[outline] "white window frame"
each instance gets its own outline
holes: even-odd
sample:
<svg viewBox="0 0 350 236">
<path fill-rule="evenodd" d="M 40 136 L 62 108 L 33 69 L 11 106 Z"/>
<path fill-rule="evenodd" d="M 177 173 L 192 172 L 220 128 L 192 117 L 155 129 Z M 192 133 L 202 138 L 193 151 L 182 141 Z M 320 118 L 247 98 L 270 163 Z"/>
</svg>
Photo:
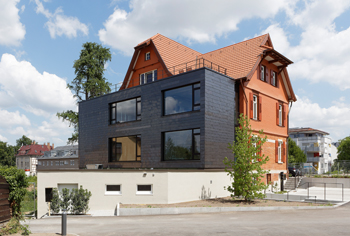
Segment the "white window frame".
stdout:
<svg viewBox="0 0 350 236">
<path fill-rule="evenodd" d="M 137 184 L 136 187 L 136 195 L 153 195 L 153 184 Z M 140 185 L 150 185 L 151 187 L 151 191 L 138 191 L 138 186 Z"/>
<path fill-rule="evenodd" d="M 282 146 L 283 142 L 282 141 L 278 141 L 278 163 L 282 163 Z"/>
<path fill-rule="evenodd" d="M 260 77 L 261 81 L 265 81 L 265 66 L 261 65 L 260 70 Z"/>
<path fill-rule="evenodd" d="M 150 60 L 150 52 L 146 52 L 148 53 L 145 53 L 145 61 Z"/>
<path fill-rule="evenodd" d="M 140 74 L 140 85 L 148 83 L 147 82 L 147 75 L 152 73 L 152 82 L 156 81 L 155 80 L 154 72 L 158 70 L 156 69 L 151 71 L 150 71 Z M 142 74 L 143 76 L 143 84 L 142 81 Z M 157 75 L 158 77 L 158 74 Z"/>
<path fill-rule="evenodd" d="M 253 95 L 253 119 L 256 120 L 257 120 L 258 106 L 258 99 L 257 95 Z"/>
<path fill-rule="evenodd" d="M 282 114 L 282 109 L 283 109 L 281 104 L 279 104 L 279 126 L 282 126 L 282 117 L 283 119 Z"/>
<path fill-rule="evenodd" d="M 122 195 L 122 185 L 120 184 L 105 184 L 105 195 Z M 119 185 L 120 187 L 120 191 L 107 191 L 107 186 L 109 185 Z"/>
<path fill-rule="evenodd" d="M 276 86 L 276 72 L 274 71 L 272 71 L 272 77 L 271 75 L 272 79 L 271 77 L 271 82 L 273 86 Z"/>
</svg>

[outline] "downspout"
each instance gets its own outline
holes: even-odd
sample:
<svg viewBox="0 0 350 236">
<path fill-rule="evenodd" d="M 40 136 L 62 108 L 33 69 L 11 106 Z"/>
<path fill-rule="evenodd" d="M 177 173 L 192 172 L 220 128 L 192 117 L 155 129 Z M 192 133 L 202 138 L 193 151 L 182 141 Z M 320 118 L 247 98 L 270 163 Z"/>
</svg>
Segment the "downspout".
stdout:
<svg viewBox="0 0 350 236">
<path fill-rule="evenodd" d="M 244 88 L 242 80 L 244 78 L 240 78 L 240 83 L 241 81 L 242 88 L 246 103 L 246 114 L 248 117 L 248 100 L 244 90 Z"/>
<path fill-rule="evenodd" d="M 289 114 L 291 110 L 293 101 L 292 102 L 291 100 L 290 105 L 287 118 L 287 135 L 288 133 L 287 141 L 286 150 L 286 154 L 287 158 L 286 159 L 287 168 L 288 170 L 289 156 L 288 144 L 289 134 Z"/>
</svg>

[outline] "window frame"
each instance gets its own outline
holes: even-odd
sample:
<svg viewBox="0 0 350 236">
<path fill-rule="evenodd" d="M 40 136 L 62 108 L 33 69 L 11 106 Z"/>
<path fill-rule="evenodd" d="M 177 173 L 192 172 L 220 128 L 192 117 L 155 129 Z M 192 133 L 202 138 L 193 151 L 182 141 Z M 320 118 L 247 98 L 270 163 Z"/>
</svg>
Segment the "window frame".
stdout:
<svg viewBox="0 0 350 236">
<path fill-rule="evenodd" d="M 142 103 L 141 96 L 140 96 L 132 98 L 111 103 L 109 103 L 109 125 L 113 125 L 118 124 L 130 122 L 137 121 L 141 120 L 142 108 Z M 136 114 L 136 118 L 135 120 L 131 120 L 119 122 L 117 120 L 118 113 L 117 104 L 120 103 L 128 101 L 132 101 L 130 100 L 134 100 L 136 101 L 135 106 Z M 114 112 L 114 120 L 112 117 Z M 137 107 L 140 106 L 140 108 Z"/>
<path fill-rule="evenodd" d="M 283 163 L 282 160 L 282 154 L 283 156 L 282 149 L 283 141 L 278 140 L 278 163 Z"/>
<path fill-rule="evenodd" d="M 137 184 L 136 187 L 136 195 L 153 195 L 153 184 Z M 140 191 L 138 187 L 140 186 L 150 186 L 151 188 L 151 190 L 149 191 Z"/>
<path fill-rule="evenodd" d="M 260 65 L 260 80 L 264 82 L 266 82 L 267 81 L 266 76 L 266 66 L 262 65 Z"/>
<path fill-rule="evenodd" d="M 151 59 L 150 56 L 150 52 L 146 52 L 145 55 L 145 61 L 147 61 Z"/>
<path fill-rule="evenodd" d="M 162 93 L 162 98 L 163 102 L 162 111 L 163 116 L 167 116 L 172 115 L 179 114 L 196 111 L 200 111 L 201 107 L 201 101 L 200 103 L 201 97 L 201 84 L 200 82 L 196 82 L 196 83 L 186 85 L 169 89 L 163 90 Z M 191 95 L 191 99 L 192 99 L 191 103 L 192 108 L 190 111 L 186 111 L 168 114 L 165 114 L 166 110 L 166 104 L 165 100 L 166 98 L 166 92 L 173 90 L 179 89 L 187 87 L 189 87 L 192 86 Z M 195 95 L 196 91 L 199 91 L 199 102 L 197 103 L 195 103 Z"/>
<path fill-rule="evenodd" d="M 195 140 L 195 136 L 199 136 L 199 140 L 201 139 L 200 130 L 200 128 L 195 128 L 191 129 L 187 129 L 168 131 L 162 132 L 162 143 L 162 161 L 168 162 L 171 161 L 200 161 L 201 159 L 201 143 L 199 146 L 199 152 L 195 152 L 194 147 Z M 166 160 L 165 157 L 165 134 L 167 133 L 185 131 L 187 131 L 190 130 L 192 131 L 191 138 L 191 159 L 176 159 Z M 194 158 L 197 157 L 199 158 Z"/>
<path fill-rule="evenodd" d="M 147 79 L 147 75 L 152 73 L 152 80 L 151 82 L 157 81 L 158 79 L 157 73 L 157 69 L 155 69 L 144 73 L 141 73 L 139 76 L 139 82 L 140 82 L 139 84 L 141 85 L 146 84 L 148 83 Z"/>
<path fill-rule="evenodd" d="M 108 138 L 108 163 L 113 163 L 130 162 L 141 162 L 142 152 L 142 141 L 141 134 L 136 134 L 138 135 L 120 136 L 116 137 L 112 137 Z M 135 149 L 135 160 L 117 161 L 119 160 L 113 161 L 111 161 L 112 149 L 113 145 L 112 144 L 113 139 L 124 138 L 126 137 L 134 137 L 136 138 Z M 139 141 L 140 143 L 140 153 L 138 153 L 138 149 L 137 146 Z M 117 139 L 116 142 L 118 145 Z"/>
<path fill-rule="evenodd" d="M 282 126 L 283 122 L 283 105 L 281 104 L 279 104 L 279 115 L 278 113 L 279 121 L 279 126 Z"/>
<path fill-rule="evenodd" d="M 258 120 L 258 96 L 254 94 L 253 95 L 253 118 L 254 120 Z"/>
<path fill-rule="evenodd" d="M 122 195 L 122 184 L 105 184 L 105 195 Z M 119 191 L 108 191 L 107 189 L 108 187 L 106 186 L 119 186 Z"/>
<path fill-rule="evenodd" d="M 277 72 L 273 70 L 271 70 L 271 85 L 275 87 L 277 87 Z"/>
</svg>

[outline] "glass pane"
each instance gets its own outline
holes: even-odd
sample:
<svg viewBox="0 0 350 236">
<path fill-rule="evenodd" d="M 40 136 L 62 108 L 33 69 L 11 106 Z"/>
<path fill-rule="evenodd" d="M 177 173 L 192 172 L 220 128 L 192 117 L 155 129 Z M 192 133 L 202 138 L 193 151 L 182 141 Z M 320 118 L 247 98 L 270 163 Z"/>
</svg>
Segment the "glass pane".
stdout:
<svg viewBox="0 0 350 236">
<path fill-rule="evenodd" d="M 195 91 L 194 89 L 194 104 L 197 105 L 195 104 L 200 104 L 200 89 L 196 89 Z"/>
<path fill-rule="evenodd" d="M 141 136 L 137 136 L 137 156 L 141 156 Z"/>
<path fill-rule="evenodd" d="M 193 87 L 196 88 L 200 88 L 200 83 L 196 83 L 198 84 L 194 84 Z"/>
<path fill-rule="evenodd" d="M 151 185 L 138 185 L 137 187 L 137 191 L 151 191 Z"/>
<path fill-rule="evenodd" d="M 157 79 L 157 70 L 155 70 L 154 72 L 153 70 L 154 76 L 154 81 L 158 80 Z"/>
<path fill-rule="evenodd" d="M 116 117 L 116 110 L 115 106 L 111 108 L 111 121 L 115 120 L 113 121 L 115 121 Z"/>
<path fill-rule="evenodd" d="M 146 75 L 147 83 L 149 83 L 153 81 L 153 76 L 152 72 L 147 74 Z"/>
<path fill-rule="evenodd" d="M 165 112 L 164 110 L 165 115 L 178 113 L 192 111 L 192 86 L 187 86 L 185 87 L 184 87 L 167 91 L 164 92 L 165 108 Z"/>
<path fill-rule="evenodd" d="M 137 115 L 140 115 L 141 113 L 141 102 L 137 102 Z"/>
<path fill-rule="evenodd" d="M 200 153 L 200 135 L 194 135 L 194 153 L 196 154 Z"/>
<path fill-rule="evenodd" d="M 129 100 L 122 102 L 117 103 L 117 122 L 124 122 L 129 121 L 136 120 L 136 99 L 131 99 L 133 100 Z"/>
<path fill-rule="evenodd" d="M 192 159 L 192 130 L 186 130 L 182 131 L 170 132 L 164 133 L 164 160 L 185 160 Z"/>
<path fill-rule="evenodd" d="M 130 136 L 128 137 L 118 137 L 117 139 L 117 143 L 116 156 L 117 161 L 135 161 L 136 159 L 136 136 Z"/>
<path fill-rule="evenodd" d="M 140 77 L 140 83 L 141 85 L 144 84 L 144 74 L 141 74 Z"/>
<path fill-rule="evenodd" d="M 107 189 L 105 190 L 110 191 L 120 191 L 120 185 L 107 185 Z"/>
</svg>

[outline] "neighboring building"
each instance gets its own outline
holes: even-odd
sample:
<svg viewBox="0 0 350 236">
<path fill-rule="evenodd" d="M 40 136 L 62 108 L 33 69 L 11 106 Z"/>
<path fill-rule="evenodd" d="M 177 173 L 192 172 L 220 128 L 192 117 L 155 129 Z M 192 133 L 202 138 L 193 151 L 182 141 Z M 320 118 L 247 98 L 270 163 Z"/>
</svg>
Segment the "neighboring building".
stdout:
<svg viewBox="0 0 350 236">
<path fill-rule="evenodd" d="M 92 214 L 114 214 L 116 202 L 131 203 L 170 203 L 195 200 L 205 198 L 227 196 L 228 192 L 222 188 L 232 181 L 225 172 L 223 161 L 224 157 L 235 158 L 227 146 L 234 141 L 238 117 L 241 112 L 250 118 L 254 135 L 259 135 L 259 130 L 263 130 L 268 139 L 260 153 L 270 156 L 270 161 L 263 167 L 270 172 L 263 178 L 265 183 L 280 184 L 287 173 L 286 143 L 288 135 L 288 124 L 289 104 L 296 101 L 286 67 L 293 62 L 274 50 L 268 34 L 204 54 L 198 52 L 158 34 L 136 46 L 134 54 L 122 85 L 119 91 L 85 101 L 79 102 L 79 171 L 63 171 L 59 172 L 39 171 L 39 177 L 44 180 L 39 182 L 38 211 L 39 217 L 47 208 L 42 199 L 45 188 L 72 188 L 81 185 L 85 188 L 93 189 L 90 207 Z M 90 165 L 101 165 L 105 170 L 83 170 Z"/>
<path fill-rule="evenodd" d="M 22 169 L 25 170 L 26 174 L 32 176 L 36 175 L 36 170 L 37 172 L 36 166 L 38 163 L 38 158 L 44 155 L 44 152 L 52 150 L 54 148 L 54 144 L 53 143 L 51 147 L 49 143 L 45 144 L 36 144 L 34 140 L 31 145 L 26 145 L 21 147 L 18 151 L 16 157 L 16 165 L 18 169 Z"/>
<path fill-rule="evenodd" d="M 330 137 L 328 137 L 329 133 L 319 130 L 311 128 L 290 128 L 289 131 L 290 139 L 291 137 L 302 150 L 303 150 L 307 157 L 307 162 L 312 164 L 319 174 L 325 173 L 331 171 L 331 167 L 334 161 L 337 157 L 337 148 L 333 145 Z"/>
<path fill-rule="evenodd" d="M 37 169 L 40 170 L 49 170 L 70 169 L 79 169 L 78 149 L 78 145 L 68 145 L 66 146 L 61 146 L 57 147 L 53 150 L 44 152 L 44 155 L 38 158 L 38 162 Z"/>
</svg>

